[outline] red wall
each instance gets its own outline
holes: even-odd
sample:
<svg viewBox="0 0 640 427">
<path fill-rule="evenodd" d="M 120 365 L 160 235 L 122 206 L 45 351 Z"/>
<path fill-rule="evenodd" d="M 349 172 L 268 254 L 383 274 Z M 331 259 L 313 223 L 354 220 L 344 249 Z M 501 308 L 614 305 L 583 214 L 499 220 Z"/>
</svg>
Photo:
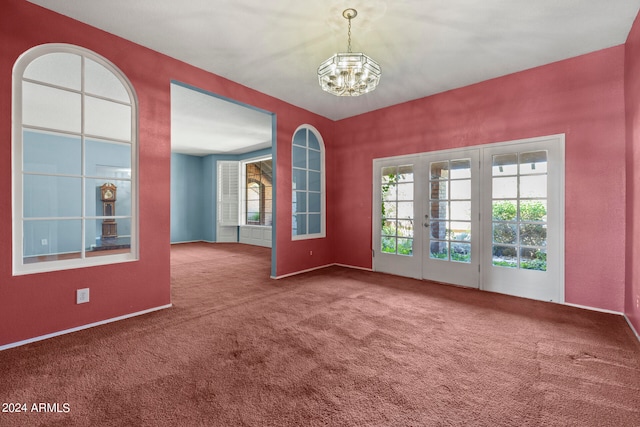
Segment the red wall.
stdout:
<svg viewBox="0 0 640 427">
<path fill-rule="evenodd" d="M 637 16 L 627 40 L 626 47 L 625 76 L 625 97 L 627 112 L 627 216 L 627 224 L 626 233 L 627 237 L 626 254 L 627 259 L 625 313 L 637 332 L 640 333 L 640 183 L 640 22 Z"/>
<path fill-rule="evenodd" d="M 332 180 L 346 184 L 336 188 L 334 212 L 337 219 L 333 224 L 334 237 L 333 244 L 337 262 L 371 268 L 372 160 L 376 158 L 527 138 L 562 133 L 566 134 L 565 300 L 570 303 L 618 311 L 624 308 L 625 258 L 625 124 L 624 101 L 624 45 L 608 49 L 354 117 L 337 122 Z"/>
<path fill-rule="evenodd" d="M 320 131 L 330 152 L 332 137 L 332 122 L 311 113 L 114 36 L 21 0 L 3 0 L 0 15 L 0 346 L 18 341 L 168 304 L 170 297 L 170 80 L 177 80 L 275 113 L 277 118 L 277 218 L 277 276 L 331 262 L 329 238 L 300 242 L 291 242 L 291 139 L 294 131 L 300 124 L 309 123 Z M 11 93 L 12 67 L 19 55 L 36 45 L 53 42 L 74 44 L 87 48 L 108 59 L 121 69 L 133 84 L 139 103 L 139 180 L 140 260 L 136 262 L 14 277 L 11 271 Z M 91 303 L 75 305 L 75 289 L 90 287 Z M 328 197 L 332 198 L 332 186 L 328 184 Z"/>
</svg>

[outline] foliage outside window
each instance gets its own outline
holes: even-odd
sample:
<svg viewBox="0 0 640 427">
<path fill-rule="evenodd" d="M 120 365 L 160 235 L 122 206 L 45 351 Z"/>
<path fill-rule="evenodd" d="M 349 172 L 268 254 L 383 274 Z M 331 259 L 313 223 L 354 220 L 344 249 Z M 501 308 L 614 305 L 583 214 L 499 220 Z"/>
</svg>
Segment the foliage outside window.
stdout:
<svg viewBox="0 0 640 427">
<path fill-rule="evenodd" d="M 381 229 L 381 249 L 382 253 L 413 256 L 414 234 L 414 178 L 413 165 L 383 166 L 381 177 L 381 216 L 382 220 Z"/>
<path fill-rule="evenodd" d="M 136 157 L 135 100 L 132 89 L 126 79 L 112 64 L 90 51 L 71 45 L 43 45 L 32 49 L 21 56 L 14 66 L 14 105 L 13 154 L 14 210 L 13 214 L 14 274 L 53 270 L 125 261 L 136 258 L 136 216 L 135 171 Z M 106 183 L 113 185 L 116 199 L 107 201 L 100 190 Z"/>
</svg>

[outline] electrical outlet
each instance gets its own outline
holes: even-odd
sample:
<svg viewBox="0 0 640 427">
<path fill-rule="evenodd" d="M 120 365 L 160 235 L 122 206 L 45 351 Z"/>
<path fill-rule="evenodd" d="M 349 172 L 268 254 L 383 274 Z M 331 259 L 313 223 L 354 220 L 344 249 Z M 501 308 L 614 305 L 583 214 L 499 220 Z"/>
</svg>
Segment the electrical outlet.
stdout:
<svg viewBox="0 0 640 427">
<path fill-rule="evenodd" d="M 89 301 L 89 288 L 85 288 L 83 289 L 78 289 L 76 292 L 76 304 L 88 303 Z"/>
<path fill-rule="evenodd" d="M 309 254 L 311 257 L 313 255 L 313 251 L 310 251 Z"/>
<path fill-rule="evenodd" d="M 48 240 L 46 238 L 42 238 L 44 239 L 41 239 L 41 245 L 44 246 L 48 245 Z"/>
</svg>

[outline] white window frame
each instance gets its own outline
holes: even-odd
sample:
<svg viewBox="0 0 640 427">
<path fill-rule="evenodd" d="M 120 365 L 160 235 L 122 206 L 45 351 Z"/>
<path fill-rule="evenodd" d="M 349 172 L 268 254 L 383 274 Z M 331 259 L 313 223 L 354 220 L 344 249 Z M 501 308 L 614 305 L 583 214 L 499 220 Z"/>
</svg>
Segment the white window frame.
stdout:
<svg viewBox="0 0 640 427">
<path fill-rule="evenodd" d="M 325 163 L 326 153 L 324 141 L 319 131 L 314 126 L 307 124 L 302 124 L 294 131 L 291 143 L 292 156 L 291 161 L 291 181 L 293 185 L 293 149 L 294 145 L 293 142 L 296 134 L 302 130 L 307 130 L 315 135 L 318 140 L 320 146 L 321 160 L 320 168 L 321 182 L 320 197 L 321 201 L 320 214 L 320 224 L 321 230 L 319 233 L 298 235 L 293 233 L 293 223 L 290 228 L 292 239 L 292 241 L 322 238 L 326 237 L 326 180 Z M 293 221 L 293 199 L 291 205 L 291 218 Z M 293 187 L 290 191 L 293 197 Z M 308 145 L 307 147 L 307 154 L 308 152 Z"/>
<path fill-rule="evenodd" d="M 123 72 L 109 61 L 94 52 L 78 46 L 67 44 L 53 43 L 34 47 L 24 52 L 14 63 L 12 81 L 13 88 L 12 111 L 12 226 L 12 249 L 13 267 L 12 272 L 13 276 L 22 275 L 134 261 L 139 260 L 138 234 L 139 226 L 138 203 L 138 146 L 137 141 L 138 117 L 137 98 L 132 85 Z M 131 111 L 131 224 L 130 252 L 90 257 L 85 257 L 85 222 L 94 219 L 88 219 L 85 210 L 84 180 L 87 179 L 84 170 L 81 171 L 82 187 L 81 201 L 82 205 L 82 212 L 79 218 L 82 224 L 81 258 L 57 260 L 24 264 L 23 241 L 23 174 L 22 170 L 23 154 L 22 88 L 24 72 L 33 61 L 42 56 L 53 53 L 68 53 L 87 58 L 105 67 L 121 82 L 129 96 Z M 84 139 L 86 133 L 82 131 L 77 135 Z M 56 129 L 40 129 L 46 131 L 60 132 Z M 84 87 L 76 93 L 85 94 Z M 84 79 L 84 69 L 82 69 L 82 79 Z M 81 118 L 84 122 L 84 111 Z"/>
</svg>

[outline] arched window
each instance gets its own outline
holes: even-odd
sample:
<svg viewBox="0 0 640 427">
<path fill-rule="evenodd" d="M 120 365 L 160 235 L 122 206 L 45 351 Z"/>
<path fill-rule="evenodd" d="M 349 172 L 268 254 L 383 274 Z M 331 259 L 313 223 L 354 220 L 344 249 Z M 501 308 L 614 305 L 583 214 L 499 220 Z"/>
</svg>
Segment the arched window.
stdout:
<svg viewBox="0 0 640 427">
<path fill-rule="evenodd" d="M 29 49 L 15 62 L 13 72 L 13 163 L 12 168 L 13 190 L 13 275 L 111 263 L 137 259 L 137 129 L 137 106 L 133 88 L 124 75 L 109 61 L 86 49 L 66 44 L 46 44 Z"/>
<path fill-rule="evenodd" d="M 318 131 L 310 125 L 301 125 L 294 134 L 292 144 L 292 240 L 300 239 L 325 237 L 325 203 L 325 172 L 324 143 Z"/>
</svg>

